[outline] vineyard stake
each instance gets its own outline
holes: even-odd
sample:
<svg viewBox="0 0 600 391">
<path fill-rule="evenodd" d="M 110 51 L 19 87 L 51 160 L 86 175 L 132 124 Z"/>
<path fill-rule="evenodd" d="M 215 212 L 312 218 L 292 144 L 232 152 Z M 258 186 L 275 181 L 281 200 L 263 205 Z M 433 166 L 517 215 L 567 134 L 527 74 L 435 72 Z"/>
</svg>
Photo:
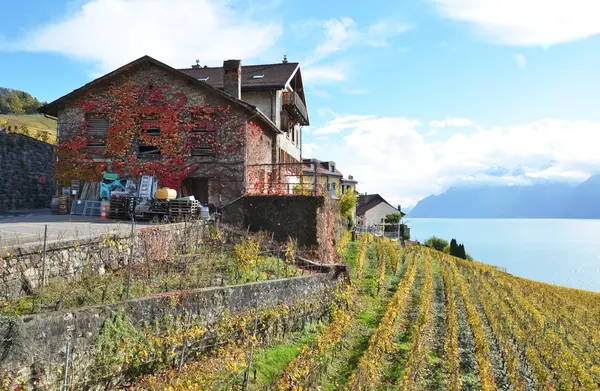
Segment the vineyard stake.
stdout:
<svg viewBox="0 0 600 391">
<path fill-rule="evenodd" d="M 251 367 L 252 365 L 254 349 L 254 340 L 256 337 L 257 328 L 258 324 L 258 313 L 259 299 L 257 296 L 256 303 L 256 310 L 254 327 L 253 336 L 253 342 L 251 348 L 249 360 L 247 370 L 245 374 L 244 381 L 244 385 L 242 389 L 247 390 L 248 386 Z"/>
<path fill-rule="evenodd" d="M 70 352 L 70 342 L 67 342 L 66 348 L 66 352 L 64 368 L 63 390 L 63 391 L 67 391 L 68 383 L 68 372 L 69 368 Z"/>
</svg>

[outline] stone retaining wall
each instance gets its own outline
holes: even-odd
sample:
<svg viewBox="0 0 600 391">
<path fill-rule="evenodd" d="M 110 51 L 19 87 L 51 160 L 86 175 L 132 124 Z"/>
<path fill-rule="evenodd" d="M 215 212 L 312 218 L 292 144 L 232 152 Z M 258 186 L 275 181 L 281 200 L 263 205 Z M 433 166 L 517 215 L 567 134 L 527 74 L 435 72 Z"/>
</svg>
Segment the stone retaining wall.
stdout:
<svg viewBox="0 0 600 391">
<path fill-rule="evenodd" d="M 43 244 L 39 243 L 26 244 L 5 249 L 0 249 L 0 297 L 8 298 L 30 294 L 40 286 L 42 279 L 46 282 L 59 276 L 66 283 L 77 279 L 86 274 L 103 274 L 107 271 L 124 267 L 129 261 L 131 233 L 127 231 L 115 231 L 102 234 L 84 235 L 76 239 L 63 240 L 47 243 L 46 256 L 44 261 L 43 252 Z M 160 244 L 161 249 L 152 249 L 167 254 L 171 254 L 191 240 L 201 227 L 199 222 L 185 224 L 181 223 L 146 227 L 136 230 L 136 239 L 134 249 L 134 262 L 145 259 L 149 252 L 144 240 L 146 234 L 152 233 L 156 238 L 151 245 Z M 150 251 L 155 255 L 156 251 Z"/>
<path fill-rule="evenodd" d="M 38 140 L 24 135 L 16 134 L 7 134 L 0 130 L 0 211 L 23 209 L 49 208 L 54 191 L 53 179 L 54 175 L 53 154 L 53 145 Z"/>
<path fill-rule="evenodd" d="M 253 307 L 258 302 L 261 309 L 268 308 L 280 303 L 290 303 L 301 300 L 314 300 L 331 291 L 333 287 L 348 276 L 346 267 L 339 266 L 323 267 L 328 272 L 322 274 L 241 285 L 210 288 L 156 295 L 151 297 L 121 302 L 117 304 L 92 307 L 60 312 L 20 317 L 0 318 L 0 337 L 3 342 L 0 346 L 0 368 L 16 370 L 22 379 L 31 379 L 36 373 L 43 372 L 39 389 L 55 390 L 61 383 L 67 342 L 71 346 L 70 384 L 80 384 L 88 376 L 90 367 L 94 361 L 95 342 L 105 322 L 116 313 L 125 313 L 136 327 L 141 328 L 165 317 L 179 319 L 191 312 L 193 322 L 207 325 L 214 324 L 227 312 L 235 313 Z"/>
</svg>

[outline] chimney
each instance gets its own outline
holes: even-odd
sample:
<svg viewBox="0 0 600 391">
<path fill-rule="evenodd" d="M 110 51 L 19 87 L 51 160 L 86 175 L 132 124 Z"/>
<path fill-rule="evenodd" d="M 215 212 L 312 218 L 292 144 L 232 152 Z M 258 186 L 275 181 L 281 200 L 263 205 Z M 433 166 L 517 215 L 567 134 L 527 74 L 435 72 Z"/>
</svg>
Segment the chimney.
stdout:
<svg viewBox="0 0 600 391">
<path fill-rule="evenodd" d="M 224 91 L 229 94 L 237 98 L 237 99 L 241 99 L 241 71 L 241 60 L 226 60 L 223 64 L 223 68 L 224 72 L 223 77 Z"/>
<path fill-rule="evenodd" d="M 398 205 L 398 211 L 401 211 L 401 205 Z"/>
<path fill-rule="evenodd" d="M 196 69 L 200 68 L 199 61 L 197 58 L 196 63 L 197 64 L 190 66 L 194 69 Z"/>
</svg>

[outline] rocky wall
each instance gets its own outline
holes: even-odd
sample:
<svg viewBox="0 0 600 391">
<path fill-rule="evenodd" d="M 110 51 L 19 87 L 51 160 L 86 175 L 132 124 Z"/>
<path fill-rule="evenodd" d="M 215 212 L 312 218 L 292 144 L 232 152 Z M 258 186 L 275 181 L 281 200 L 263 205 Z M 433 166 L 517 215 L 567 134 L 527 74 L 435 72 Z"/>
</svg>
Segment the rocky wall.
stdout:
<svg viewBox="0 0 600 391">
<path fill-rule="evenodd" d="M 0 130 L 0 211 L 24 209 L 49 208 L 54 192 L 53 179 L 54 175 L 53 154 L 53 145 L 38 140 L 21 134 L 6 133 Z"/>
</svg>

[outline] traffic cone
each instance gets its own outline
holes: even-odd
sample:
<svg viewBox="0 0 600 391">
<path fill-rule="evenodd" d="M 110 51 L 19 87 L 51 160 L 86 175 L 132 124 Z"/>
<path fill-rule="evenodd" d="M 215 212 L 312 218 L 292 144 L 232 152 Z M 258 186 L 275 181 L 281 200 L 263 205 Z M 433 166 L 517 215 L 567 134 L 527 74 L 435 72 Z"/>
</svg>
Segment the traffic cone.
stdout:
<svg viewBox="0 0 600 391">
<path fill-rule="evenodd" d="M 107 215 L 106 206 L 103 202 L 101 205 L 101 220 L 105 220 L 107 219 Z"/>
</svg>

